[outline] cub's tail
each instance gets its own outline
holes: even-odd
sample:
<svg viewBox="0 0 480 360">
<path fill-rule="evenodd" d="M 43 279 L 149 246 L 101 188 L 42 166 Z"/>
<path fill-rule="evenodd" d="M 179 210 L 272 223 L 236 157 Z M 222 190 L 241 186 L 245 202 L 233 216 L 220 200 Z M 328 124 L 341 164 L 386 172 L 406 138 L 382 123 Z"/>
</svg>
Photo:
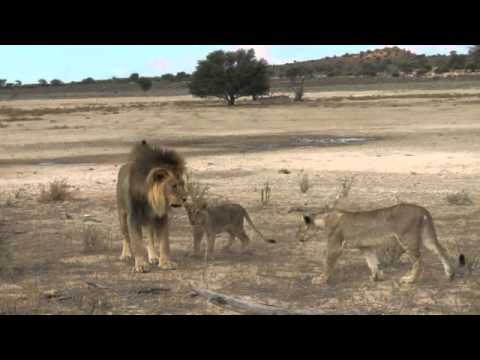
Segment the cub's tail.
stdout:
<svg viewBox="0 0 480 360">
<path fill-rule="evenodd" d="M 266 239 L 263 235 L 255 226 L 246 210 L 244 215 L 247 221 L 254 230 L 265 242 L 272 243 L 276 243 L 277 241 L 273 239 Z"/>
</svg>

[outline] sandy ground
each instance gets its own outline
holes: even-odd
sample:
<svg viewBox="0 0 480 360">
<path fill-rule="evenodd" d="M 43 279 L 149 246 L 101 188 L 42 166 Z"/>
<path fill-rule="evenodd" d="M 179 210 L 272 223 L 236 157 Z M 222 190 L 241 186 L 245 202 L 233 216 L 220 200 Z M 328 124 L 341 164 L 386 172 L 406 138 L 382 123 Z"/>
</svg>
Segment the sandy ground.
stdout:
<svg viewBox="0 0 480 360">
<path fill-rule="evenodd" d="M 235 314 L 191 294 L 191 287 L 207 287 L 227 294 L 247 297 L 255 301 L 301 309 L 318 309 L 338 313 L 399 313 L 428 314 L 479 313 L 480 197 L 477 184 L 480 171 L 480 88 L 448 91 L 328 92 L 308 94 L 305 103 L 263 104 L 245 101 L 232 108 L 218 102 L 181 97 L 8 101 L 0 102 L 0 235 L 13 253 L 13 269 L 0 279 L 0 313 L 70 314 Z M 192 248 L 191 231 L 183 209 L 173 210 L 171 233 L 172 252 L 180 267 L 174 271 L 164 271 L 154 268 L 147 274 L 131 274 L 131 265 L 119 261 L 121 242 L 116 213 L 115 194 L 116 174 L 132 144 L 142 139 L 174 147 L 184 154 L 196 180 L 209 186 L 213 195 L 243 204 L 264 234 L 279 240 L 275 246 L 261 242 L 248 227 L 256 251 L 252 256 L 219 253 L 216 260 L 208 264 L 185 256 Z M 371 283 L 365 261 L 356 250 L 347 251 L 340 259 L 332 284 L 324 284 L 323 277 L 324 236 L 320 235 L 316 241 L 300 244 L 294 237 L 302 215 L 294 209 L 319 207 L 332 200 L 344 176 L 355 176 L 355 181 L 349 197 L 341 206 L 357 210 L 391 205 L 400 200 L 426 206 L 434 216 L 439 238 L 454 259 L 462 251 L 470 262 L 471 272 L 463 272 L 452 282 L 446 282 L 438 259 L 425 250 L 426 266 L 419 283 L 413 286 L 398 286 L 398 280 L 410 265 L 406 258 L 385 269 L 386 281 Z M 39 203 L 38 199 L 41 188 L 56 179 L 67 179 L 76 198 L 60 203 Z M 87 226 L 94 227 L 104 243 L 104 249 L 91 253 L 84 253 L 82 237 Z M 464 190 L 474 204 L 462 206 L 449 204 L 445 196 Z M 272 190 L 271 201 L 263 206 L 260 201 L 260 189 L 268 181 Z M 305 195 L 299 191 L 299 180 L 303 173 L 308 174 L 312 186 Z M 226 235 L 217 239 L 218 250 L 227 241 Z M 340 139 L 362 141 L 346 145 Z M 279 169 L 289 169 L 290 174 L 279 173 Z"/>
</svg>

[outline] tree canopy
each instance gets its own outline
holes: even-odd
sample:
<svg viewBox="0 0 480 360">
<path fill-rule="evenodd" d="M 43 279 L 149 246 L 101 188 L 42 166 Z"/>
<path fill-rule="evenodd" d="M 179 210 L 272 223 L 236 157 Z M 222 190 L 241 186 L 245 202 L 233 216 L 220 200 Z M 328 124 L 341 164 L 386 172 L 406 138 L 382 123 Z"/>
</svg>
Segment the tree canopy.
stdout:
<svg viewBox="0 0 480 360">
<path fill-rule="evenodd" d="M 268 72 L 268 65 L 266 61 L 256 59 L 254 49 L 247 50 L 240 49 L 236 51 L 226 52 L 222 50 L 215 51 L 209 54 L 205 60 L 199 61 L 196 69 L 192 76 L 189 84 L 189 88 L 192 95 L 200 97 L 205 97 L 212 96 L 224 99 L 231 105 L 235 104 L 236 99 L 243 96 L 255 96 L 264 94 L 268 92 L 270 88 L 270 82 Z"/>
</svg>

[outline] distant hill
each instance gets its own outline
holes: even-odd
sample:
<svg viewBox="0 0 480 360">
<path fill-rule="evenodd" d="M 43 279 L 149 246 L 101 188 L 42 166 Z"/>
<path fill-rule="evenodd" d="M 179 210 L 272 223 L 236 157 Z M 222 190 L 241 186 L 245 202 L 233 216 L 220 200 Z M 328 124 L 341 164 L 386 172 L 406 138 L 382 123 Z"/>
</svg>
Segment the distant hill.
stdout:
<svg viewBox="0 0 480 360">
<path fill-rule="evenodd" d="M 452 71 L 475 70 L 471 65 L 468 69 L 468 55 L 459 55 L 454 52 L 448 55 L 436 55 L 430 56 L 422 55 L 418 55 L 410 51 L 394 47 L 387 47 L 382 49 L 371 50 L 354 54 L 346 54 L 342 56 L 325 57 L 321 59 L 305 61 L 301 61 L 279 65 L 270 65 L 271 73 L 274 78 L 280 78 L 285 77 L 286 70 L 290 67 L 297 66 L 305 67 L 309 76 L 316 77 L 353 76 L 391 76 L 396 77 L 406 75 L 416 75 L 420 76 L 428 74 L 440 74 Z"/>
</svg>

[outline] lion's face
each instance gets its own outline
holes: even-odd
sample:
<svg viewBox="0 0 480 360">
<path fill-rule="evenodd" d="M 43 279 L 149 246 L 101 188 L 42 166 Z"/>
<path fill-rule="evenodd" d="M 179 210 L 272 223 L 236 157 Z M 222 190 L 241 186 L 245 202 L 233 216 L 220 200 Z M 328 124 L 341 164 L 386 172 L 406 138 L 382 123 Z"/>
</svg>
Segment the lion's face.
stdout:
<svg viewBox="0 0 480 360">
<path fill-rule="evenodd" d="M 183 178 L 179 175 L 169 170 L 160 168 L 152 169 L 147 177 L 148 197 L 149 203 L 158 216 L 163 216 L 167 211 L 169 207 L 180 207 L 185 203 L 187 195 Z"/>
<path fill-rule="evenodd" d="M 165 183 L 165 194 L 167 201 L 168 205 L 172 207 L 181 207 L 185 203 L 187 195 L 186 194 L 184 179 L 173 176 L 169 177 Z"/>
</svg>

